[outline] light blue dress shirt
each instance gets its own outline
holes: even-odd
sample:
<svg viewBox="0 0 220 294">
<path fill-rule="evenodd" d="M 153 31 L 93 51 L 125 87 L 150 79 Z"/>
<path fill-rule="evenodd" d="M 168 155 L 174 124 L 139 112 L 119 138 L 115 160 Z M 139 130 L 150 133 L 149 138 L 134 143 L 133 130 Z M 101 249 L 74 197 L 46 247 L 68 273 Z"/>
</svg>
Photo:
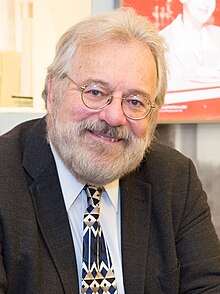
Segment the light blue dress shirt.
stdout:
<svg viewBox="0 0 220 294">
<path fill-rule="evenodd" d="M 50 144 L 55 161 L 62 191 L 66 208 L 68 215 L 74 246 L 76 257 L 79 282 L 79 293 L 81 293 L 82 263 L 83 225 L 83 219 L 84 213 L 87 207 L 87 197 L 83 188 L 85 184 L 80 183 L 68 169 L 60 158 L 52 144 Z M 109 248 L 116 277 L 116 281 L 119 294 L 124 294 L 123 276 L 122 272 L 121 249 L 121 239 L 120 206 L 119 180 L 117 180 L 105 186 L 105 190 L 102 194 L 100 205 L 100 222 Z"/>
</svg>

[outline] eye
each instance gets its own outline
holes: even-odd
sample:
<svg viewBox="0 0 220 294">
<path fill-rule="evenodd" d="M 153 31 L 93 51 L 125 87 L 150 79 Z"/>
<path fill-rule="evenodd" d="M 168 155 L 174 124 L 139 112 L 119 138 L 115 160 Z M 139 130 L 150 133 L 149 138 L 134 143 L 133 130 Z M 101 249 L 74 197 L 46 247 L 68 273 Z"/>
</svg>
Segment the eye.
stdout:
<svg viewBox="0 0 220 294">
<path fill-rule="evenodd" d="M 131 101 L 130 99 L 130 104 L 134 106 L 139 106 L 143 104 L 138 100 L 132 99 Z"/>
<path fill-rule="evenodd" d="M 94 84 L 90 85 L 88 85 L 86 86 L 84 91 L 84 95 L 89 96 L 91 98 L 104 98 L 109 95 L 109 92 L 104 88 L 98 85 Z"/>
<path fill-rule="evenodd" d="M 129 107 L 138 108 L 145 108 L 146 106 L 146 99 L 145 99 L 140 95 L 131 95 L 125 98 L 125 102 Z"/>
<path fill-rule="evenodd" d="M 89 93 L 94 96 L 102 96 L 102 92 L 98 90 L 94 89 L 96 90 L 90 90 Z M 87 91 L 87 93 L 88 93 L 88 92 Z"/>
</svg>

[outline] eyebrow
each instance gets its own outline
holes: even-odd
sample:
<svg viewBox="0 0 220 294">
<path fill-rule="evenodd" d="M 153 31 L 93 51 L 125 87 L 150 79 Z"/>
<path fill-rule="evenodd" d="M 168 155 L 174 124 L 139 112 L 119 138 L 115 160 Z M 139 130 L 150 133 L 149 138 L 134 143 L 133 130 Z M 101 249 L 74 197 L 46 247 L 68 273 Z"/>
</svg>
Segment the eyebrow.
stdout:
<svg viewBox="0 0 220 294">
<path fill-rule="evenodd" d="M 84 87 L 85 85 L 94 84 L 98 84 L 104 87 L 110 88 L 110 84 L 109 83 L 102 80 L 96 79 L 88 79 L 83 82 Z"/>
<path fill-rule="evenodd" d="M 142 90 L 134 89 L 129 89 L 128 91 L 128 95 L 137 94 L 142 96 L 149 100 L 150 100 L 150 96 L 149 93 L 146 92 Z"/>
</svg>

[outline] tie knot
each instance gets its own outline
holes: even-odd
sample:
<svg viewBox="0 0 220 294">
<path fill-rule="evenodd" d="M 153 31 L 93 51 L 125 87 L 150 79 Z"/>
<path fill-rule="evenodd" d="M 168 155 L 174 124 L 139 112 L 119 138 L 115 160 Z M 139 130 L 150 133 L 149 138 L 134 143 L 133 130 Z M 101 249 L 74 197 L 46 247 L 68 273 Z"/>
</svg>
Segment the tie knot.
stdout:
<svg viewBox="0 0 220 294">
<path fill-rule="evenodd" d="M 88 205 L 91 206 L 89 205 L 95 206 L 99 206 L 100 201 L 101 197 L 101 194 L 103 189 L 102 187 L 98 187 L 91 185 L 87 185 L 85 186 L 85 190 L 87 197 Z"/>
</svg>

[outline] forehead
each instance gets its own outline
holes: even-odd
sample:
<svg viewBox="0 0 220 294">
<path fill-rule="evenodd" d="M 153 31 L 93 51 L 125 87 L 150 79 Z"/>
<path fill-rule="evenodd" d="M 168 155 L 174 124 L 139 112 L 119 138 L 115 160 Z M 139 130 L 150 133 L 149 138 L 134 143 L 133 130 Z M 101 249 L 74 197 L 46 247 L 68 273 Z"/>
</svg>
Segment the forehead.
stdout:
<svg viewBox="0 0 220 294">
<path fill-rule="evenodd" d="M 109 81 L 111 83 L 125 84 L 134 82 L 135 83 L 145 83 L 150 80 L 156 82 L 156 64 L 152 52 L 148 46 L 138 41 L 122 42 L 123 41 L 110 40 L 104 44 L 93 46 L 86 46 L 78 48 L 72 60 L 72 76 L 76 77 L 79 81 L 83 82 L 83 80 L 92 78 Z"/>
</svg>

